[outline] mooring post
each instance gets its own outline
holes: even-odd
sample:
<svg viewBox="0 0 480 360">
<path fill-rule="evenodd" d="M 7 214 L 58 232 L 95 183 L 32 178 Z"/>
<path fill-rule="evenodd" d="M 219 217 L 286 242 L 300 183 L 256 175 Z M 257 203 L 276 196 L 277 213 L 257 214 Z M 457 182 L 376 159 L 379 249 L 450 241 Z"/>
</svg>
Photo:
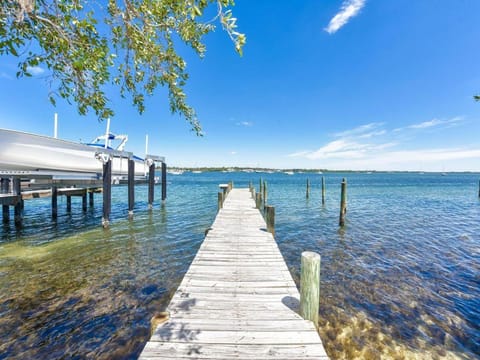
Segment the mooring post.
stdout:
<svg viewBox="0 0 480 360">
<path fill-rule="evenodd" d="M 310 193 L 310 182 L 309 178 L 307 178 L 306 183 L 306 199 L 309 199 Z"/>
<path fill-rule="evenodd" d="M 262 205 L 262 196 L 260 192 L 259 192 L 255 194 L 256 196 L 256 207 L 257 209 L 261 209 Z"/>
<path fill-rule="evenodd" d="M 259 189 L 258 193 L 262 194 L 263 190 L 262 188 L 263 184 L 262 176 L 261 178 L 260 176 L 259 183 Z"/>
<path fill-rule="evenodd" d="M 307 251 L 302 253 L 301 260 L 300 298 L 300 315 L 306 320 L 311 320 L 318 329 L 318 319 L 320 295 L 320 265 L 321 259 L 320 255 L 314 252 Z"/>
<path fill-rule="evenodd" d="M 480 179 L 479 181 L 479 188 L 478 195 L 480 199 Z"/>
<path fill-rule="evenodd" d="M 267 182 L 265 181 L 263 181 L 263 199 L 264 207 L 266 207 L 267 206 L 268 196 Z"/>
<path fill-rule="evenodd" d="M 165 162 L 162 162 L 161 168 L 162 174 L 161 173 L 162 198 L 161 196 L 162 202 L 165 202 L 167 197 L 167 166 Z"/>
<path fill-rule="evenodd" d="M 149 210 L 153 209 L 154 195 L 155 175 L 155 164 L 153 161 L 152 163 L 149 167 L 148 189 L 148 208 Z"/>
<path fill-rule="evenodd" d="M 265 207 L 266 215 L 267 231 L 268 231 L 274 235 L 275 233 L 275 210 L 274 206 L 266 205 Z"/>
<path fill-rule="evenodd" d="M 128 216 L 131 217 L 133 216 L 134 202 L 135 176 L 135 162 L 133 159 L 129 159 L 128 162 Z"/>
<path fill-rule="evenodd" d="M 17 200 L 14 207 L 14 221 L 17 225 L 21 223 L 22 221 L 22 206 L 21 185 L 21 179 L 19 178 L 13 178 L 13 190 L 16 196 L 17 196 Z"/>
<path fill-rule="evenodd" d="M 325 182 L 325 178 L 326 177 L 322 176 L 322 205 L 325 205 L 325 197 L 326 193 Z"/>
<path fill-rule="evenodd" d="M 344 177 L 341 184 L 341 194 L 340 213 L 339 226 L 343 227 L 345 222 L 345 216 L 347 209 L 346 201 L 347 195 L 347 181 Z"/>
<path fill-rule="evenodd" d="M 218 211 L 223 208 L 224 195 L 223 191 L 219 191 L 221 192 L 218 192 Z"/>
<path fill-rule="evenodd" d="M 67 212 L 71 212 L 71 196 L 67 195 L 66 198 L 66 208 Z"/>
<path fill-rule="evenodd" d="M 52 196 L 51 200 L 52 204 L 52 217 L 53 219 L 57 219 L 58 213 L 58 189 L 56 185 L 54 184 L 52 187 Z"/>
<path fill-rule="evenodd" d="M 256 200 L 256 191 L 255 187 L 252 187 L 251 196 L 252 194 L 252 199 Z"/>
<path fill-rule="evenodd" d="M 103 165 L 103 210 L 102 225 L 105 229 L 109 227 L 111 208 L 111 184 L 112 164 L 112 160 L 110 156 L 107 161 Z"/>
<path fill-rule="evenodd" d="M 84 189 L 84 193 L 82 195 L 82 212 L 86 212 L 87 210 L 87 189 Z"/>
<path fill-rule="evenodd" d="M 2 178 L 1 181 L 1 189 L 2 193 L 9 193 L 10 181 L 10 179 L 8 178 Z M 10 212 L 9 205 L 3 205 L 2 208 L 3 218 L 3 222 L 8 223 L 9 221 L 10 216 Z"/>
<path fill-rule="evenodd" d="M 249 189 L 250 193 L 252 193 L 252 189 L 253 185 L 252 186 L 252 181 L 250 181 L 249 184 Z"/>
<path fill-rule="evenodd" d="M 94 193 L 93 189 L 90 189 L 89 194 L 89 206 L 92 207 L 94 206 Z"/>
</svg>

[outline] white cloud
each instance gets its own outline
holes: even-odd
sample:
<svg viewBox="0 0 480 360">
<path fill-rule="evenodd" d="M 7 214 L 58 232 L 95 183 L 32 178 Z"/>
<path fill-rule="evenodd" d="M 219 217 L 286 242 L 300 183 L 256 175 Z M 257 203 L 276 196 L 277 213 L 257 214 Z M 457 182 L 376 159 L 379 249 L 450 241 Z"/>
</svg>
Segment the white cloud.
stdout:
<svg viewBox="0 0 480 360">
<path fill-rule="evenodd" d="M 340 140 L 335 140 L 329 143 L 315 151 L 305 151 L 294 153 L 287 156 L 292 157 L 303 157 L 311 160 L 326 159 L 357 159 L 366 157 L 370 154 L 396 145 L 396 143 L 383 143 L 379 144 L 363 143 L 346 139 L 338 139 Z"/>
<path fill-rule="evenodd" d="M 235 155 L 238 153 L 236 151 L 232 151 L 231 150 L 230 155 Z"/>
<path fill-rule="evenodd" d="M 341 7 L 340 11 L 331 19 L 328 25 L 325 29 L 329 34 L 333 34 L 337 31 L 343 26 L 352 18 L 358 14 L 361 9 L 365 6 L 366 0 L 344 0 Z"/>
<path fill-rule="evenodd" d="M 443 120 L 434 118 L 434 119 L 420 123 L 411 125 L 406 128 L 415 129 L 422 129 L 439 126 L 440 125 L 451 125 L 456 124 L 463 120 L 463 117 L 458 116 L 451 119 L 449 119 Z"/>
<path fill-rule="evenodd" d="M 13 80 L 13 77 L 8 74 L 4 72 L 0 72 L 0 78 L 6 79 L 9 80 Z"/>
<path fill-rule="evenodd" d="M 33 75 L 35 76 L 43 74 L 45 71 L 42 67 L 38 66 L 29 67 L 31 66 L 27 67 L 27 71 Z"/>
<path fill-rule="evenodd" d="M 253 122 L 245 121 L 240 121 L 242 122 L 237 122 L 236 125 L 239 126 L 249 127 L 253 126 Z"/>
<path fill-rule="evenodd" d="M 384 123 L 380 123 L 376 122 L 378 123 L 371 123 L 359 126 L 355 128 L 337 133 L 334 134 L 335 137 L 348 137 L 361 135 L 374 130 L 382 126 L 383 124 Z"/>
</svg>

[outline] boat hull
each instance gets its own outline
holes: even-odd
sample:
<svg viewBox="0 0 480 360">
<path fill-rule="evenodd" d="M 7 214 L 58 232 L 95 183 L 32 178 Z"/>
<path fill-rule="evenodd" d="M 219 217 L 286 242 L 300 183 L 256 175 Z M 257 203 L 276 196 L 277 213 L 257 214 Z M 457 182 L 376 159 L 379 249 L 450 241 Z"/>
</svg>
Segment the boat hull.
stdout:
<svg viewBox="0 0 480 360">
<path fill-rule="evenodd" d="M 92 173 L 102 173 L 103 169 L 103 163 L 95 156 L 102 149 L 91 147 L 86 145 L 58 139 L 51 137 L 4 129 L 0 129 L 0 171 L 50 171 Z M 112 175 L 128 175 L 128 158 L 124 157 L 114 157 L 112 160 Z M 135 176 L 144 176 L 148 171 L 143 160 L 135 159 Z"/>
</svg>

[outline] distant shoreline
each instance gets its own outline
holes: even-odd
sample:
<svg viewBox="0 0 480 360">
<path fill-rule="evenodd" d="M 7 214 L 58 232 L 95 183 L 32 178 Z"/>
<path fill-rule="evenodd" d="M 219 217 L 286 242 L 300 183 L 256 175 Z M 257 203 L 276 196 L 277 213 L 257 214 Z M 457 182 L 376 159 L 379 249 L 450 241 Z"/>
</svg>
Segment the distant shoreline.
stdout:
<svg viewBox="0 0 480 360">
<path fill-rule="evenodd" d="M 476 171 L 431 171 L 409 170 L 336 170 L 317 168 L 319 169 L 291 168 L 280 168 L 237 167 L 188 167 L 168 166 L 168 171 L 197 172 L 235 172 L 258 173 L 283 173 L 287 172 L 300 173 L 312 173 L 316 174 L 327 173 L 401 173 L 424 174 L 473 174 L 480 173 L 480 170 Z"/>
</svg>

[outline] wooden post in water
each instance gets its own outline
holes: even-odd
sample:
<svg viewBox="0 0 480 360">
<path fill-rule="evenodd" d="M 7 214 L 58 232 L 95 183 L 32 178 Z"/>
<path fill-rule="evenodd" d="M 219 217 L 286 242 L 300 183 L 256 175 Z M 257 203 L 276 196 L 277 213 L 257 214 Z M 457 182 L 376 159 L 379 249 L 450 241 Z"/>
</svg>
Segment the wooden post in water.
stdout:
<svg viewBox="0 0 480 360">
<path fill-rule="evenodd" d="M 13 190 L 15 194 L 16 196 L 17 194 L 17 201 L 14 207 L 14 221 L 16 225 L 17 225 L 21 224 L 22 220 L 22 207 L 21 186 L 21 179 L 19 178 L 13 178 Z"/>
<path fill-rule="evenodd" d="M 129 159 L 128 162 L 128 216 L 131 217 L 133 216 L 134 202 L 135 176 L 135 162 L 133 159 Z"/>
<path fill-rule="evenodd" d="M 2 178 L 1 181 L 1 192 L 7 194 L 5 193 L 9 193 L 10 181 L 10 179 L 8 178 Z M 3 205 L 2 208 L 3 222 L 7 223 L 9 222 L 10 214 L 10 210 L 9 205 Z"/>
<path fill-rule="evenodd" d="M 152 164 L 149 167 L 148 186 L 148 209 L 151 210 L 153 209 L 154 195 L 155 175 L 155 164 L 152 160 Z"/>
<path fill-rule="evenodd" d="M 66 208 L 67 212 L 71 212 L 71 196 L 67 195 L 66 198 Z"/>
<path fill-rule="evenodd" d="M 261 209 L 262 205 L 262 196 L 260 192 L 259 192 L 255 194 L 256 196 L 256 207 L 257 209 Z"/>
<path fill-rule="evenodd" d="M 306 198 L 309 199 L 310 193 L 310 182 L 309 178 L 307 178 L 306 185 Z"/>
<path fill-rule="evenodd" d="M 94 206 L 94 193 L 93 189 L 90 189 L 89 196 L 89 206 L 92 207 Z"/>
<path fill-rule="evenodd" d="M 85 189 L 85 191 L 83 195 L 82 196 L 82 211 L 85 212 L 87 211 L 87 189 Z"/>
<path fill-rule="evenodd" d="M 104 228 L 108 228 L 110 219 L 111 207 L 111 186 L 112 164 L 112 160 L 109 156 L 108 160 L 103 165 L 103 210 L 102 225 Z"/>
<path fill-rule="evenodd" d="M 302 253 L 301 260 L 300 298 L 300 314 L 304 319 L 312 321 L 317 329 L 318 327 L 319 299 L 320 299 L 320 263 L 321 259 L 320 255 L 314 252 L 307 251 Z"/>
<path fill-rule="evenodd" d="M 264 207 L 266 207 L 267 206 L 268 196 L 267 182 L 265 180 L 263 183 L 263 199 Z"/>
<path fill-rule="evenodd" d="M 52 205 L 52 217 L 53 219 L 57 219 L 58 213 L 58 190 L 56 185 L 54 184 L 52 187 L 52 199 L 51 197 Z"/>
<path fill-rule="evenodd" d="M 339 226 L 343 227 L 345 223 L 345 216 L 347 209 L 347 203 L 346 205 L 347 199 L 347 181 L 344 177 L 341 184 L 341 198 L 340 209 Z"/>
<path fill-rule="evenodd" d="M 326 177 L 322 176 L 322 205 L 325 205 L 325 199 L 326 191 L 325 182 L 325 178 Z"/>
<path fill-rule="evenodd" d="M 266 215 L 267 231 L 268 231 L 274 235 L 275 233 L 275 210 L 274 206 L 266 205 L 265 207 Z"/>
<path fill-rule="evenodd" d="M 165 162 L 162 162 L 161 168 L 162 170 L 162 176 L 161 174 L 162 180 L 161 179 L 162 186 L 162 202 L 165 202 L 167 197 L 167 166 Z"/>
<path fill-rule="evenodd" d="M 260 176 L 259 183 L 259 191 L 258 191 L 261 195 L 263 192 L 263 188 L 262 190 L 263 182 L 263 181 L 261 177 Z"/>
<path fill-rule="evenodd" d="M 221 192 L 218 192 L 218 211 L 223 208 L 224 195 L 223 191 L 219 191 Z"/>
</svg>

